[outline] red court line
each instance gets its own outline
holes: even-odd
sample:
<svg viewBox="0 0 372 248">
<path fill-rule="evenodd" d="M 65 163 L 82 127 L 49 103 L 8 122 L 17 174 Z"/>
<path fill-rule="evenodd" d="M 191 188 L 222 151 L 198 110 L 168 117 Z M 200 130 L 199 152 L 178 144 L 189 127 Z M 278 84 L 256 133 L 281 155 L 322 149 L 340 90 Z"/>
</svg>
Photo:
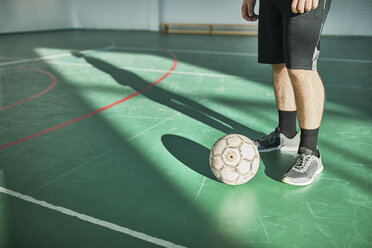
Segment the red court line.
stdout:
<svg viewBox="0 0 372 248">
<path fill-rule="evenodd" d="M 173 59 L 173 63 L 171 68 L 161 77 L 151 84 L 144 88 L 126 97 L 108 105 L 92 112 L 77 118 L 50 128 L 42 131 L 22 138 L 6 144 L 4 144 L 0 146 L 0 150 L 26 141 L 40 136 L 51 132 L 77 122 L 84 119 L 96 114 L 104 111 L 122 103 L 148 90 L 162 81 L 170 75 L 175 69 L 178 63 L 177 57 L 170 51 L 166 50 L 165 50 L 167 53 L 171 55 Z"/>
<path fill-rule="evenodd" d="M 37 94 L 30 97 L 22 100 L 18 102 L 5 106 L 0 108 L 0 111 L 3 110 L 11 108 L 24 103 L 32 100 L 46 93 L 52 89 L 57 83 L 57 78 L 53 74 L 43 70 L 37 69 L 31 69 L 31 70 L 40 72 L 41 73 L 48 75 L 52 80 L 52 83 L 49 85 L 50 86 Z"/>
</svg>

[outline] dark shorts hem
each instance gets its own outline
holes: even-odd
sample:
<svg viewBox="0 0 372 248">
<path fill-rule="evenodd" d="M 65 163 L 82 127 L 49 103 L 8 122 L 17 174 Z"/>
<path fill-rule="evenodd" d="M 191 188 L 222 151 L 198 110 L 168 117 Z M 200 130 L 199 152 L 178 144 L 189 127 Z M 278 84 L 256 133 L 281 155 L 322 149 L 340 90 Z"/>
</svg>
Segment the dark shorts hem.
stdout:
<svg viewBox="0 0 372 248">
<path fill-rule="evenodd" d="M 287 69 L 293 69 L 306 70 L 317 71 L 317 70 L 316 66 L 315 68 L 311 65 L 290 65 L 286 64 Z"/>
<path fill-rule="evenodd" d="M 317 71 L 317 70 L 316 66 L 314 69 L 313 65 L 306 64 L 302 65 L 298 64 L 294 65 L 290 65 L 288 64 L 283 60 L 268 60 L 258 59 L 258 63 L 265 64 L 286 64 L 286 68 L 289 69 L 309 70 L 313 71 Z"/>
<path fill-rule="evenodd" d="M 285 63 L 285 60 L 272 60 L 262 59 L 258 59 L 258 63 L 267 64 L 280 64 Z"/>
</svg>

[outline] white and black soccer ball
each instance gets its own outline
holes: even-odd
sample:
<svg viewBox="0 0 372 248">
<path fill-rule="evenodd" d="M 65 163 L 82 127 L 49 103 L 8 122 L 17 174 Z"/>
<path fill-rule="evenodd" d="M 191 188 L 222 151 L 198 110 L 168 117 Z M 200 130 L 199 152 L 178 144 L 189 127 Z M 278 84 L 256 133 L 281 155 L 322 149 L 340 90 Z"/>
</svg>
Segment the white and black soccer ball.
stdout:
<svg viewBox="0 0 372 248">
<path fill-rule="evenodd" d="M 238 185 L 246 183 L 254 177 L 258 170 L 260 162 L 260 157 L 256 146 L 253 141 L 243 135 L 235 134 L 230 134 L 221 138 L 215 143 L 210 152 L 209 160 L 211 169 L 214 175 L 222 182 L 232 185 Z"/>
</svg>

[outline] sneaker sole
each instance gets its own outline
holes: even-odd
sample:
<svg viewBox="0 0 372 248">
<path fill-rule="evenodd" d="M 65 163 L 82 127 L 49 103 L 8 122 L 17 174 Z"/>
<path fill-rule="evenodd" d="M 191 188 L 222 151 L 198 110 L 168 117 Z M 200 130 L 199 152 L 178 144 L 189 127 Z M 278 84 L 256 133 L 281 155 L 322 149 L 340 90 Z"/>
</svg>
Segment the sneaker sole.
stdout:
<svg viewBox="0 0 372 248">
<path fill-rule="evenodd" d="M 309 181 L 300 183 L 294 182 L 293 182 L 288 178 L 283 178 L 282 181 L 284 183 L 297 186 L 305 186 L 309 185 L 313 183 L 314 179 L 317 175 L 322 174 L 320 173 L 324 170 L 324 166 L 322 165 L 315 173 L 314 175 Z"/>
<path fill-rule="evenodd" d="M 288 147 L 285 146 L 281 147 L 276 147 L 272 148 L 260 149 L 259 152 L 269 152 L 277 150 L 288 152 L 292 152 L 293 150 L 293 152 L 298 151 L 298 147 Z"/>
</svg>

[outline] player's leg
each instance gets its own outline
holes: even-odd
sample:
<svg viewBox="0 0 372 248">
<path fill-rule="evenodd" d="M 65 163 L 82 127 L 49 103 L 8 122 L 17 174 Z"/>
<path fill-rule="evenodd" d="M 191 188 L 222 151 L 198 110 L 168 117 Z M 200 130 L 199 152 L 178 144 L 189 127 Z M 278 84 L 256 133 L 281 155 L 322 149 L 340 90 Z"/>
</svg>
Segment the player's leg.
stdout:
<svg viewBox="0 0 372 248">
<path fill-rule="evenodd" d="M 298 150 L 299 139 L 296 133 L 296 110 L 292 87 L 285 64 L 283 41 L 283 35 L 282 16 L 279 9 L 274 4 L 274 0 L 260 0 L 260 7 L 259 31 L 258 54 L 258 61 L 261 63 L 271 64 L 273 69 L 274 83 L 274 89 L 277 102 L 279 117 L 279 125 L 272 133 L 257 140 L 254 141 L 260 152 L 266 152 L 276 150 Z"/>
<path fill-rule="evenodd" d="M 319 153 L 317 149 L 317 141 L 319 129 L 323 114 L 325 93 L 322 81 L 317 71 L 308 70 L 288 69 L 295 94 L 296 105 L 298 106 L 297 113 L 301 130 L 301 140 L 300 147 L 305 147 L 312 150 L 315 155 L 319 157 Z"/>
<path fill-rule="evenodd" d="M 319 55 L 319 45 L 321 32 L 330 6 L 330 0 L 319 0 L 319 7 L 315 10 L 301 14 L 296 15 L 290 12 L 287 8 L 283 8 L 284 24 L 284 43 L 286 63 L 294 91 L 297 110 L 301 131 L 301 139 L 299 151 L 293 165 L 283 178 L 283 182 L 296 185 L 307 185 L 313 182 L 314 177 L 323 170 L 323 166 L 317 146 L 317 142 L 319 130 L 323 113 L 324 99 L 324 89 L 322 81 L 317 71 L 317 59 Z"/>
<path fill-rule="evenodd" d="M 291 82 L 285 63 L 278 64 L 272 64 L 274 84 L 274 90 L 278 112 L 279 122 L 277 128 L 272 133 L 257 140 L 255 142 L 260 152 L 267 152 L 275 150 L 288 151 L 297 151 L 299 144 L 299 137 L 296 130 L 296 107 L 293 89 Z"/>
<path fill-rule="evenodd" d="M 294 94 L 292 84 L 285 63 L 282 63 L 278 64 L 273 64 L 272 66 L 274 83 L 274 87 L 276 102 L 278 110 L 287 111 L 289 112 L 296 111 L 296 106 Z"/>
<path fill-rule="evenodd" d="M 285 63 L 272 65 L 273 73 L 274 85 L 274 89 L 279 118 L 279 126 L 280 133 L 284 134 L 286 137 L 291 139 L 297 134 L 296 129 L 296 106 L 293 88 Z"/>
<path fill-rule="evenodd" d="M 323 164 L 317 146 L 318 135 L 323 113 L 324 99 L 324 88 L 321 80 L 319 74 L 315 71 L 308 70 L 288 69 L 295 94 L 297 112 L 301 130 L 301 136 L 298 154 L 291 169 L 284 175 L 282 181 L 289 184 L 298 185 L 307 185 L 312 183 L 315 176 L 323 171 Z"/>
</svg>

